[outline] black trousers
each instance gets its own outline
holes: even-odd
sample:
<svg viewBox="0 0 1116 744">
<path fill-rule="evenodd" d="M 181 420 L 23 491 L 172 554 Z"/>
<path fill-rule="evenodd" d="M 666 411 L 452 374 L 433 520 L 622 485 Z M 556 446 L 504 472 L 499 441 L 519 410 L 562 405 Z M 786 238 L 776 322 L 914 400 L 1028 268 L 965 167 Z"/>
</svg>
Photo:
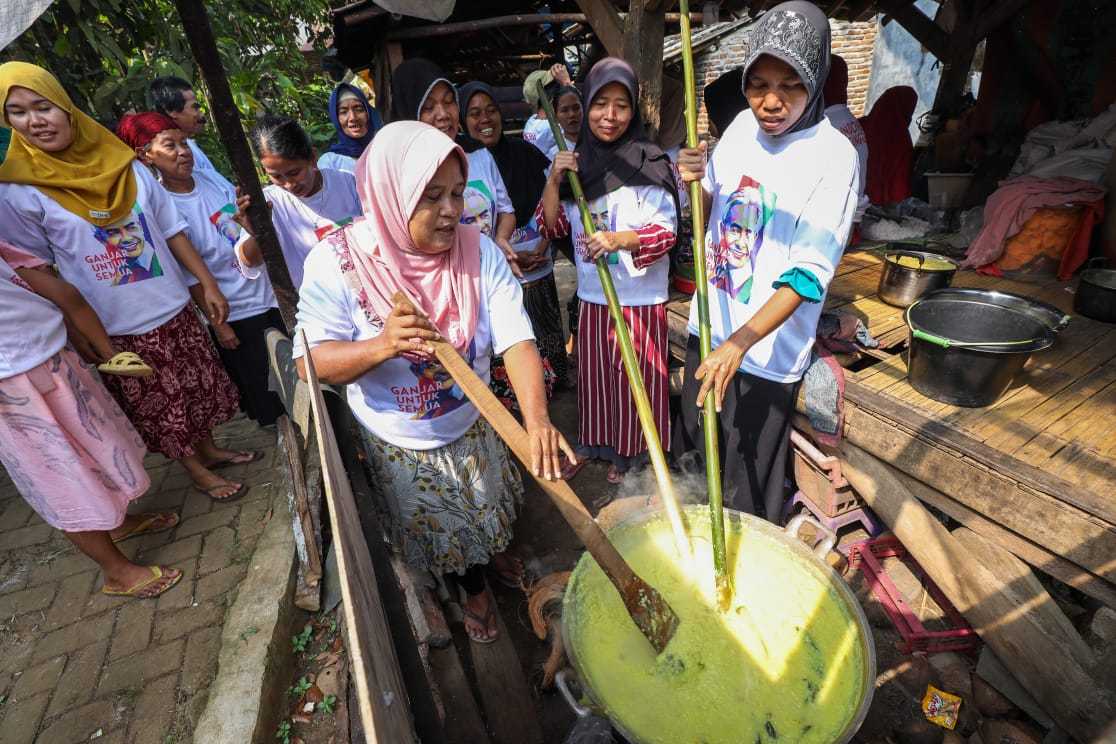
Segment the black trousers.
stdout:
<svg viewBox="0 0 1116 744">
<path fill-rule="evenodd" d="M 725 505 L 741 511 L 766 517 L 770 521 L 778 523 L 786 495 L 785 478 L 788 463 L 790 426 L 798 387 L 798 383 L 779 383 L 738 371 L 727 388 L 719 420 L 719 451 L 722 473 L 722 487 Z M 702 410 L 695 403 L 701 383 L 693 376 L 699 364 L 699 343 L 697 337 L 691 335 L 688 340 L 683 391 L 674 433 L 672 451 L 676 459 L 683 453 L 694 452 L 704 469 L 704 442 Z"/>
<path fill-rule="evenodd" d="M 252 419 L 262 426 L 274 424 L 276 420 L 285 410 L 278 396 L 268 389 L 269 361 L 265 335 L 268 328 L 285 329 L 282 317 L 276 308 L 270 308 L 264 313 L 239 320 L 229 322 L 239 340 L 239 347 L 232 350 L 223 348 L 217 341 L 215 333 L 210 329 L 216 348 L 224 366 L 239 392 L 241 409 Z"/>
</svg>

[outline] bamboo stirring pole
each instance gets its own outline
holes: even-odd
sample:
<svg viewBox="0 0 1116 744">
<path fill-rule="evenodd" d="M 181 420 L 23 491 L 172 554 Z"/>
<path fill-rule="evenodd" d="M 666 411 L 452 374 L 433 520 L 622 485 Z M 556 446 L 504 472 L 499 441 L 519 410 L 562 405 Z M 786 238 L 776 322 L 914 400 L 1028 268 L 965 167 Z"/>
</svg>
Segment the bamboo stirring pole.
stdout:
<svg viewBox="0 0 1116 744">
<path fill-rule="evenodd" d="M 637 359 L 606 260 L 602 257 L 597 259 L 596 266 L 616 332 L 623 363 L 649 453 L 663 505 L 669 520 L 679 557 L 690 556 L 689 540 L 651 407 Z M 596 231 L 577 173 L 568 170 L 567 176 L 579 210 L 583 227 L 588 236 Z M 565 139 L 557 122 L 552 105 L 543 88 L 540 84 L 536 90 L 559 150 L 566 151 Z"/>
<path fill-rule="evenodd" d="M 718 420 L 714 393 L 711 389 L 706 396 L 703 409 L 703 421 L 706 473 L 711 525 L 714 568 L 719 601 L 722 610 L 727 610 L 731 601 L 732 589 L 726 566 L 726 551 L 722 487 L 720 473 L 718 434 Z M 704 360 L 711 352 L 711 335 L 706 261 L 705 256 L 705 232 L 702 185 L 695 180 L 689 184 L 692 221 L 694 268 L 698 317 L 700 360 Z M 679 0 L 684 84 L 687 148 L 698 147 L 696 91 L 688 0 Z M 682 405 L 690 405 L 691 401 L 682 401 Z"/>
</svg>

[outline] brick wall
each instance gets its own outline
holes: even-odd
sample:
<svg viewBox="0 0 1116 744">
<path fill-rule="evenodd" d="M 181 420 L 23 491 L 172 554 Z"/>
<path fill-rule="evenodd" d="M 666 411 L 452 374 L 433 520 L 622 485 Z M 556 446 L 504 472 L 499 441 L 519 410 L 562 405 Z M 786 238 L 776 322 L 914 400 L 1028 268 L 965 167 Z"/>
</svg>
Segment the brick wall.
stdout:
<svg viewBox="0 0 1116 744">
<path fill-rule="evenodd" d="M 845 59 L 849 68 L 849 105 L 854 115 L 861 116 L 869 82 L 877 24 L 874 18 L 870 21 L 857 23 L 831 20 L 831 50 Z M 704 139 L 708 137 L 708 122 L 703 104 L 703 87 L 725 72 L 742 64 L 747 54 L 748 31 L 743 29 L 718 39 L 712 44 L 698 51 L 695 61 L 695 74 L 698 90 L 699 131 Z"/>
</svg>

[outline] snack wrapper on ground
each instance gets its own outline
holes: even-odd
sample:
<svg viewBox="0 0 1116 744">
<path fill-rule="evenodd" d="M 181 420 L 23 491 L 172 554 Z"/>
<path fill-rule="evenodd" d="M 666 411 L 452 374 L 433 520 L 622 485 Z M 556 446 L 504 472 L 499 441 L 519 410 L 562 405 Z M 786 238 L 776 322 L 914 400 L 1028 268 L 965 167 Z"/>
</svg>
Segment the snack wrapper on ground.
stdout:
<svg viewBox="0 0 1116 744">
<path fill-rule="evenodd" d="M 953 730 L 957 724 L 962 698 L 940 690 L 929 684 L 922 702 L 922 710 L 927 720 L 946 729 Z"/>
</svg>

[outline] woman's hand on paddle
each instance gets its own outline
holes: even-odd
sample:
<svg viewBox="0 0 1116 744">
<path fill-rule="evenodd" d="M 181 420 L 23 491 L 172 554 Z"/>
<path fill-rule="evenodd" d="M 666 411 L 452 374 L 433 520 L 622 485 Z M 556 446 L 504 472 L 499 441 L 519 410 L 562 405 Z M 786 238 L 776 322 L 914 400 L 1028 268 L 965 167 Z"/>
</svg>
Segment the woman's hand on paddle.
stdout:
<svg viewBox="0 0 1116 744">
<path fill-rule="evenodd" d="M 540 477 L 553 481 L 561 478 L 561 469 L 559 457 L 560 453 L 564 453 L 570 463 L 577 463 L 577 457 L 569 443 L 547 417 L 536 421 L 525 422 L 530 441 L 531 455 L 531 472 L 536 477 Z"/>
<path fill-rule="evenodd" d="M 729 384 L 735 375 L 747 350 L 731 337 L 716 349 L 700 364 L 695 372 L 695 379 L 703 381 L 698 393 L 696 404 L 699 408 L 703 406 L 707 395 L 711 392 L 715 395 L 715 408 L 719 414 L 722 409 L 723 400 Z"/>
<path fill-rule="evenodd" d="M 439 335 L 428 319 L 424 316 L 415 313 L 413 308 L 409 303 L 397 302 L 393 307 L 391 315 L 387 318 L 383 332 L 378 338 L 384 345 L 390 357 L 408 354 L 429 358 L 433 357 L 435 351 L 429 342 L 440 339 Z"/>
<path fill-rule="evenodd" d="M 567 171 L 578 172 L 577 157 L 577 153 L 570 151 L 561 151 L 556 154 L 552 164 L 549 179 L 556 185 L 560 185 Z"/>
<path fill-rule="evenodd" d="M 214 331 L 220 347 L 230 350 L 234 350 L 239 347 L 239 340 L 233 328 L 227 322 L 214 326 Z"/>
<path fill-rule="evenodd" d="M 706 142 L 700 142 L 697 148 L 680 148 L 676 163 L 680 175 L 684 183 L 699 181 L 704 177 L 707 165 L 707 146 Z"/>
</svg>

